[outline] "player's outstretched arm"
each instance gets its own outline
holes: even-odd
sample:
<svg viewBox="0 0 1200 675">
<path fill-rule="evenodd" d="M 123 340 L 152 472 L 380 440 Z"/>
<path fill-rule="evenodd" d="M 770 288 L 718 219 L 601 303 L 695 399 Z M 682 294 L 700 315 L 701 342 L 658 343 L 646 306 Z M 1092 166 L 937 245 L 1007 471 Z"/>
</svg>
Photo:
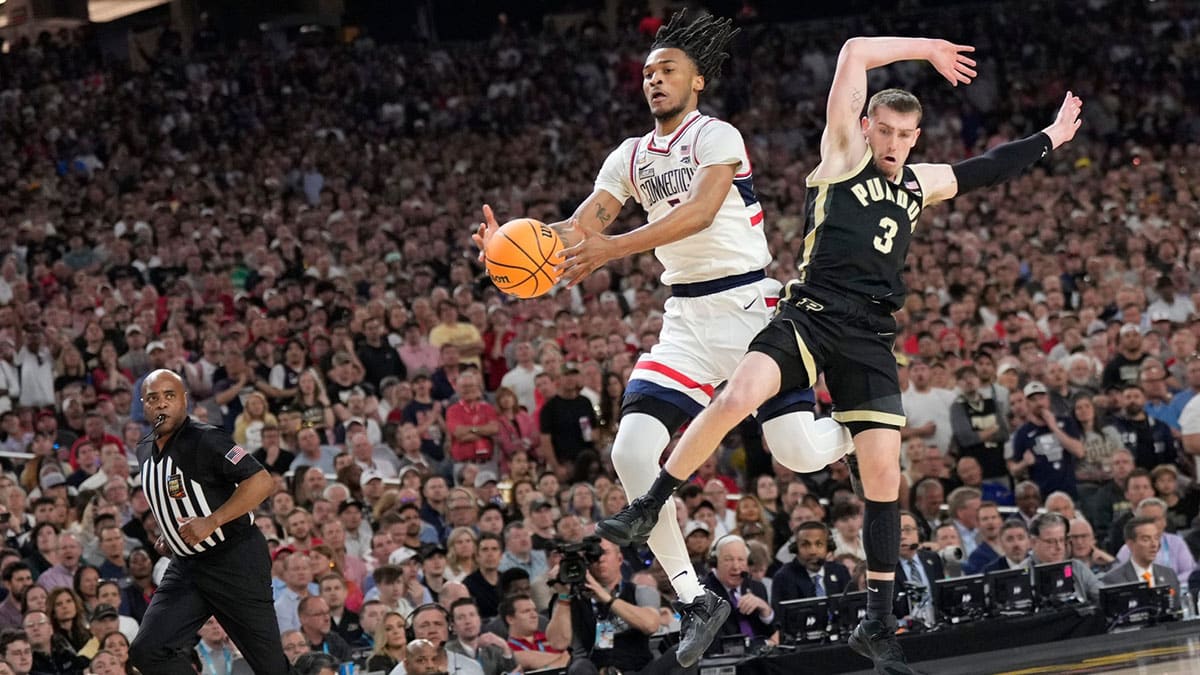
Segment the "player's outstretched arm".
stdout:
<svg viewBox="0 0 1200 675">
<path fill-rule="evenodd" d="M 706 228 L 711 224 L 730 191 L 736 168 L 735 164 L 716 164 L 701 167 L 696 173 L 685 200 L 662 217 L 624 234 L 612 236 L 593 231 L 581 230 L 582 240 L 562 251 L 564 260 L 558 267 L 569 286 L 574 286 L 595 270 L 609 261 L 645 251 L 680 240 Z"/>
<path fill-rule="evenodd" d="M 1051 151 L 1072 140 L 1081 125 L 1080 115 L 1083 100 L 1068 90 L 1054 121 L 1042 131 L 1030 137 L 1000 145 L 980 156 L 954 164 L 918 164 L 911 166 L 925 192 L 925 206 L 946 200 L 968 190 L 993 186 L 1018 175 Z"/>
<path fill-rule="evenodd" d="M 953 85 L 968 84 L 975 75 L 975 62 L 965 54 L 975 51 L 973 47 L 936 39 L 893 37 L 857 37 L 849 40 L 842 47 L 827 102 L 827 125 L 822 137 L 821 150 L 822 163 L 844 161 L 849 164 L 857 162 L 866 148 L 860 125 L 860 118 L 867 99 L 867 71 L 904 60 L 926 60 Z M 842 172 L 843 167 L 824 167 L 831 175 Z"/>
</svg>

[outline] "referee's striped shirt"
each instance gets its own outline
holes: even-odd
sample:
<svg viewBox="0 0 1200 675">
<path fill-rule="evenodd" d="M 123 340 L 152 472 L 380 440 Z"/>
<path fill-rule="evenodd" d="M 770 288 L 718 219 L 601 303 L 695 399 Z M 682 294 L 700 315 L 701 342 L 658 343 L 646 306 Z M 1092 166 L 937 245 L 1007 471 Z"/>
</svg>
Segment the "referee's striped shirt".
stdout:
<svg viewBox="0 0 1200 675">
<path fill-rule="evenodd" d="M 211 536 L 193 546 L 186 544 L 180 533 L 181 521 L 210 515 L 231 497 L 239 483 L 260 471 L 262 467 L 246 450 L 235 444 L 230 435 L 222 429 L 187 418 L 162 449 L 158 449 L 152 435 L 139 444 L 137 452 L 143 463 L 141 477 L 143 490 L 169 548 L 177 556 L 192 556 L 220 550 L 248 535 L 253 529 L 253 516 L 249 514 L 218 527 Z"/>
</svg>

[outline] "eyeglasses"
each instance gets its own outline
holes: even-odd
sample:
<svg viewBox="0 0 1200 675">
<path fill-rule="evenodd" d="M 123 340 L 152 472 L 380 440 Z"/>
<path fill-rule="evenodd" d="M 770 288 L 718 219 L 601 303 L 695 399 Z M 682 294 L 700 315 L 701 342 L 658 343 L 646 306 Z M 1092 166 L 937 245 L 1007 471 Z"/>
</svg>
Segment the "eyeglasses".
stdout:
<svg viewBox="0 0 1200 675">
<path fill-rule="evenodd" d="M 900 532 L 905 533 L 910 533 L 919 532 L 919 528 L 915 526 L 904 526 L 900 528 Z"/>
<path fill-rule="evenodd" d="M 1066 542 L 1066 538 L 1047 538 L 1039 537 L 1038 540 L 1047 545 L 1054 546 L 1065 546 Z"/>
</svg>

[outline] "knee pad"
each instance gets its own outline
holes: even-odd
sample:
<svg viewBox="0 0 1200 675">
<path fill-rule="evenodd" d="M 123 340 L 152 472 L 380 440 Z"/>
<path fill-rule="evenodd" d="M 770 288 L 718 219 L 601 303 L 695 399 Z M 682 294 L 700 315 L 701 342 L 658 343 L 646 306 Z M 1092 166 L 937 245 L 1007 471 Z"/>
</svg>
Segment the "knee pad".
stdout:
<svg viewBox="0 0 1200 675">
<path fill-rule="evenodd" d="M 894 572 L 899 559 L 900 529 L 899 505 L 897 501 L 883 502 L 865 500 L 864 528 L 864 545 L 867 557 L 867 570 L 875 572 Z"/>
<path fill-rule="evenodd" d="M 793 412 L 762 421 L 764 440 L 772 455 L 787 468 L 798 473 L 811 473 L 819 471 L 854 449 L 852 437 L 846 427 L 829 418 L 815 419 L 812 412 Z"/>
<path fill-rule="evenodd" d="M 631 499 L 644 494 L 659 472 L 659 459 L 670 441 L 672 433 L 658 418 L 639 411 L 625 409 L 611 453 L 613 467 Z"/>
</svg>

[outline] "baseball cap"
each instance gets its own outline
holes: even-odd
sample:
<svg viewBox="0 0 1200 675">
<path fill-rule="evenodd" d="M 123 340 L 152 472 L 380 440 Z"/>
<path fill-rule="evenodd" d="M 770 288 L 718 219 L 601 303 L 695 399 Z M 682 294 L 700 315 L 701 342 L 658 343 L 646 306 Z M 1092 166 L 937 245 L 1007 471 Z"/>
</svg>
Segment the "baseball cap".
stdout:
<svg viewBox="0 0 1200 675">
<path fill-rule="evenodd" d="M 1017 370 L 1017 366 L 1009 361 L 998 366 L 997 371 L 997 375 L 1002 375 L 1010 371 Z"/>
<path fill-rule="evenodd" d="M 1139 327 L 1135 324 L 1129 323 L 1125 323 L 1120 329 L 1119 334 L 1123 335 L 1131 333 L 1140 335 L 1141 331 Z"/>
<path fill-rule="evenodd" d="M 277 561 L 281 556 L 297 552 L 296 549 L 293 545 L 284 545 L 276 549 L 271 556 L 273 562 Z"/>
<path fill-rule="evenodd" d="M 128 336 L 134 333 L 141 333 L 143 332 L 140 326 L 136 324 L 130 324 L 125 330 L 125 335 Z"/>
<path fill-rule="evenodd" d="M 550 502 L 543 498 L 539 498 L 532 501 L 530 508 L 531 511 L 535 511 L 539 510 L 543 508 L 553 508 L 553 506 Z"/>
<path fill-rule="evenodd" d="M 1031 381 L 1024 387 L 1023 392 L 1026 397 L 1028 397 L 1039 394 L 1048 394 L 1048 390 L 1046 389 L 1045 385 L 1037 381 Z"/>
<path fill-rule="evenodd" d="M 383 481 L 383 476 L 378 472 L 371 470 L 362 472 L 360 479 L 360 486 L 365 486 L 372 480 L 378 479 Z"/>
<path fill-rule="evenodd" d="M 489 482 L 497 482 L 498 480 L 494 472 L 488 471 L 480 471 L 477 475 L 474 482 L 474 487 L 478 489 L 482 487 Z"/>
<path fill-rule="evenodd" d="M 684 534 L 685 538 L 698 531 L 702 531 L 711 536 L 710 527 L 702 521 L 693 520 L 686 523 Z"/>
<path fill-rule="evenodd" d="M 147 354 L 148 354 L 156 350 L 165 350 L 165 345 L 161 340 L 156 340 L 151 342 L 147 345 L 145 350 Z"/>
<path fill-rule="evenodd" d="M 340 515 L 348 509 L 351 508 L 357 508 L 361 511 L 365 510 L 366 508 L 363 502 L 356 500 L 347 500 L 338 505 L 337 510 L 338 515 Z"/>
<path fill-rule="evenodd" d="M 66 478 L 60 471 L 51 471 L 42 475 L 40 479 L 40 487 L 44 490 L 66 484 Z"/>
<path fill-rule="evenodd" d="M 119 619 L 119 612 L 111 605 L 107 604 L 99 604 L 96 607 L 92 617 L 92 621 L 97 621 L 105 619 Z"/>
<path fill-rule="evenodd" d="M 439 543 L 425 543 L 419 549 L 418 556 L 421 561 L 425 560 L 436 555 L 447 556 L 447 549 Z"/>
<path fill-rule="evenodd" d="M 409 473 L 415 473 L 420 474 L 419 468 L 414 464 L 409 464 L 399 470 L 398 479 L 402 479 Z"/>
<path fill-rule="evenodd" d="M 402 547 L 390 553 L 388 560 L 389 564 L 398 565 L 402 564 L 410 560 L 418 557 L 418 553 L 412 549 L 407 547 Z"/>
<path fill-rule="evenodd" d="M 1156 322 L 1165 321 L 1170 322 L 1171 320 L 1168 310 L 1158 309 L 1159 310 L 1154 310 L 1149 313 L 1149 318 L 1151 322 Z"/>
</svg>

